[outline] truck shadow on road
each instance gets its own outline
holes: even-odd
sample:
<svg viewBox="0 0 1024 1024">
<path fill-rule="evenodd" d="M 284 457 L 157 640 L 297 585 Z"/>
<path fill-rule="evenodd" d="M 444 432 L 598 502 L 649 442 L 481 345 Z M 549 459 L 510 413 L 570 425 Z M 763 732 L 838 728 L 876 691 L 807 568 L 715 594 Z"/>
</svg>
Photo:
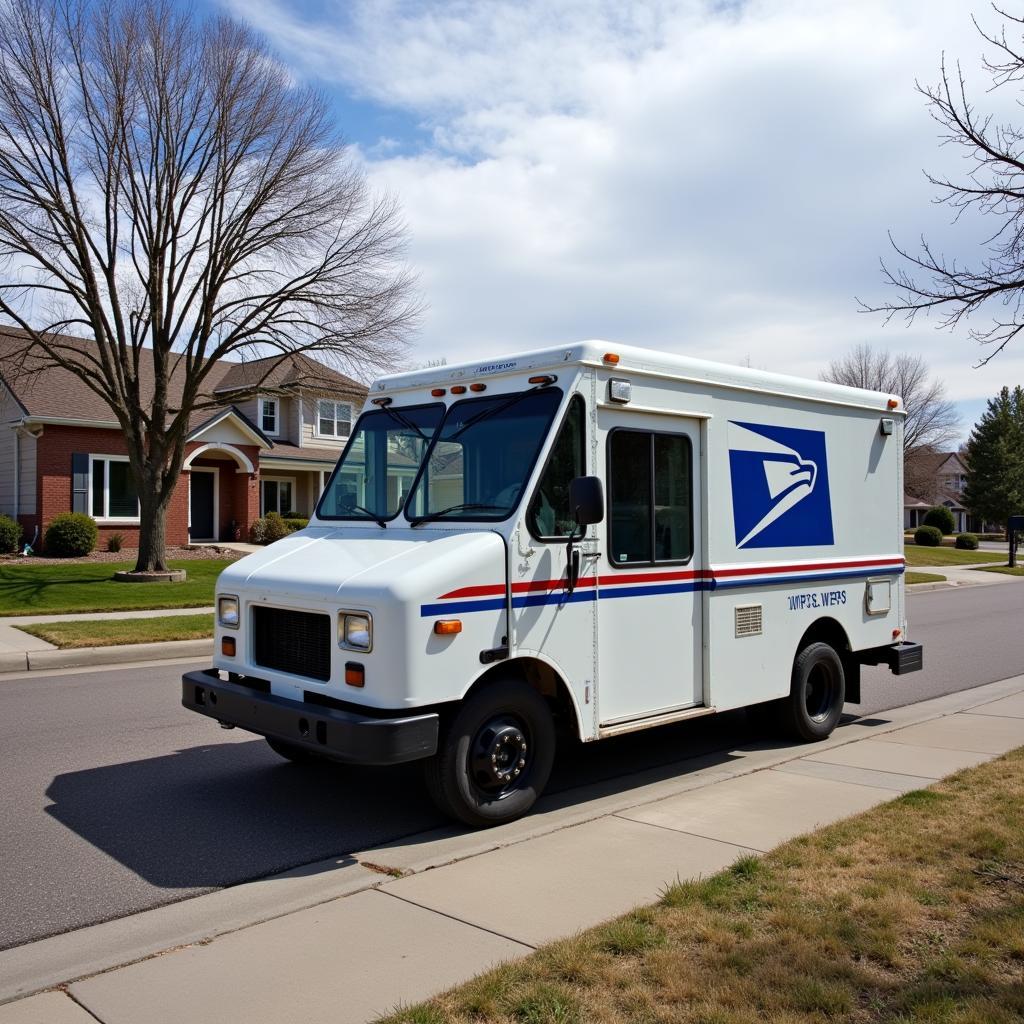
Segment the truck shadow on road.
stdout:
<svg viewBox="0 0 1024 1024">
<path fill-rule="evenodd" d="M 332 866 L 352 861 L 346 854 L 397 840 L 436 839 L 438 827 L 457 832 L 430 804 L 416 763 L 384 769 L 332 765 L 312 766 L 289 764 L 273 754 L 261 739 L 196 746 L 168 755 L 57 775 L 45 793 L 52 802 L 46 809 L 53 818 L 154 886 L 166 889 L 199 889 L 224 886 L 332 858 Z M 734 761 L 745 750 L 783 746 L 741 711 L 645 731 L 594 744 L 564 743 L 548 791 L 534 813 L 628 792 L 659 781 Z"/>
</svg>

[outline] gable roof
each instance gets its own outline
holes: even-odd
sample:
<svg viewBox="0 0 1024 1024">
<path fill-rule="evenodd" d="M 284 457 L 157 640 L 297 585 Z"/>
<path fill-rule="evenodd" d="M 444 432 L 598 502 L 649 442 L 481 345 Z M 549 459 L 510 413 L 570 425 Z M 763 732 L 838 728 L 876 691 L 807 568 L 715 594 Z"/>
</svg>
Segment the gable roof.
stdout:
<svg viewBox="0 0 1024 1024">
<path fill-rule="evenodd" d="M 234 405 L 230 405 L 204 418 L 201 412 L 190 419 L 188 440 L 197 440 L 208 430 L 230 418 L 235 421 L 235 425 L 245 434 L 249 435 L 258 446 L 269 448 L 274 447 L 274 442 Z"/>
<path fill-rule="evenodd" d="M 26 351 L 30 341 L 26 331 L 0 324 L 0 378 L 28 418 L 117 427 L 117 421 L 107 403 L 70 370 L 49 365 L 43 356 Z M 301 354 L 294 354 L 279 363 L 268 376 L 274 380 L 267 388 L 307 386 L 362 397 L 367 389 L 350 378 Z M 250 387 L 260 381 L 270 363 L 279 356 L 242 363 L 219 359 L 210 368 L 202 396 L 206 400 L 228 403 L 228 392 Z M 171 406 L 180 402 L 184 381 L 183 358 L 175 354 L 169 385 Z M 143 402 L 150 402 L 155 389 L 151 359 L 141 359 L 139 374 Z M 54 335 L 66 349 L 81 350 L 84 359 L 95 344 L 92 340 L 60 335 Z M 190 430 L 194 430 L 211 415 L 211 410 L 201 410 L 190 423 Z"/>
</svg>

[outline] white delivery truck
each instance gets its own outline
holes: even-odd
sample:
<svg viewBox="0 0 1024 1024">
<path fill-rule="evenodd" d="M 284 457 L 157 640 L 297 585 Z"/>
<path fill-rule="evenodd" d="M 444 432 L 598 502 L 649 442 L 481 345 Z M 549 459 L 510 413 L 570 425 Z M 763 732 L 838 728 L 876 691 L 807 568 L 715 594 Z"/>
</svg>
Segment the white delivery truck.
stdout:
<svg viewBox="0 0 1024 1024">
<path fill-rule="evenodd" d="M 218 579 L 214 665 L 183 677 L 183 705 L 222 723 L 259 733 L 283 757 L 385 765 L 422 758 L 429 790 L 442 810 L 476 827 L 506 822 L 525 813 L 545 787 L 559 734 L 583 742 L 770 701 L 791 734 L 810 742 L 830 735 L 847 701 L 859 701 L 861 665 L 886 664 L 897 674 L 922 668 L 922 646 L 906 641 L 902 540 L 902 409 L 894 396 L 601 342 L 587 342 L 472 364 L 435 367 L 377 380 L 308 527 L 228 567 Z"/>
</svg>

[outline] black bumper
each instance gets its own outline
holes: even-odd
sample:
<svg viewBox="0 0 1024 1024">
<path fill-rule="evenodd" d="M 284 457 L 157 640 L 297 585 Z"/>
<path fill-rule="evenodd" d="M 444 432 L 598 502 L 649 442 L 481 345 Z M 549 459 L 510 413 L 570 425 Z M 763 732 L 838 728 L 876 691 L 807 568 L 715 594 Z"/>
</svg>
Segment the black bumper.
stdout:
<svg viewBox="0 0 1024 1024">
<path fill-rule="evenodd" d="M 855 658 L 860 664 L 873 665 L 887 664 L 894 674 L 899 675 L 923 669 L 923 646 L 918 643 L 904 641 L 877 648 L 857 652 Z"/>
<path fill-rule="evenodd" d="M 437 751 L 439 719 L 436 713 L 397 718 L 377 718 L 279 697 L 219 679 L 218 675 L 194 670 L 182 676 L 182 703 L 184 707 L 217 720 L 261 735 L 273 737 L 340 761 L 371 765 L 387 765 L 428 757 Z"/>
</svg>

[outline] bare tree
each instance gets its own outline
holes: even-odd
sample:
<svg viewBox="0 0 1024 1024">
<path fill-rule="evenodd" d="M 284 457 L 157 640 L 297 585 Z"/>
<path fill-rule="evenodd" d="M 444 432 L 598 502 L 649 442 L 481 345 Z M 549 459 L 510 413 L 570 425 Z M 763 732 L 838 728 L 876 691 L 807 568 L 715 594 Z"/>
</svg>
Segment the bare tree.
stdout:
<svg viewBox="0 0 1024 1024">
<path fill-rule="evenodd" d="M 217 403 L 206 383 L 214 359 L 268 356 L 265 377 L 293 353 L 320 354 L 360 375 L 393 364 L 418 313 L 413 280 L 403 264 L 405 234 L 394 199 L 371 195 L 364 177 L 333 130 L 324 96 L 294 83 L 260 37 L 227 17 L 199 20 L 164 0 L 5 0 L 0 7 L 0 261 L 0 312 L 27 333 L 26 359 L 71 370 L 109 405 L 124 433 L 141 503 L 139 571 L 164 567 L 166 511 L 183 463 L 189 417 Z"/>
<path fill-rule="evenodd" d="M 929 379 L 928 368 L 922 356 L 906 353 L 892 354 L 887 351 L 878 351 L 865 343 L 854 347 L 844 356 L 831 362 L 820 379 L 844 385 L 889 393 L 901 397 L 906 414 L 904 437 L 904 455 L 920 449 L 940 450 L 957 438 L 959 418 L 954 405 L 947 399 L 944 385 L 939 379 Z"/>
<path fill-rule="evenodd" d="M 900 313 L 910 322 L 920 313 L 936 313 L 941 327 L 952 328 L 982 312 L 993 310 L 989 323 L 969 329 L 969 337 L 991 350 L 981 356 L 978 365 L 984 365 L 1007 346 L 1024 328 L 1024 128 L 996 120 L 993 114 L 980 112 L 968 96 L 965 77 L 958 62 L 953 73 L 942 59 L 938 86 L 916 86 L 919 93 L 925 97 L 932 117 L 943 129 L 942 143 L 960 150 L 969 167 L 961 180 L 927 174 L 928 181 L 938 189 L 936 201 L 953 207 L 957 220 L 968 211 L 992 217 L 998 224 L 972 266 L 937 252 L 924 238 L 915 252 L 889 238 L 902 263 L 897 267 L 882 263 L 883 275 L 895 289 L 898 297 L 877 307 L 861 302 L 864 311 L 885 312 L 887 320 Z M 993 10 L 1008 22 L 997 33 L 988 33 L 974 20 L 979 35 L 996 50 L 994 58 L 982 58 L 983 67 L 992 82 L 988 92 L 1011 89 L 1019 106 L 1024 78 L 1024 16 L 1012 15 L 993 4 Z"/>
</svg>

